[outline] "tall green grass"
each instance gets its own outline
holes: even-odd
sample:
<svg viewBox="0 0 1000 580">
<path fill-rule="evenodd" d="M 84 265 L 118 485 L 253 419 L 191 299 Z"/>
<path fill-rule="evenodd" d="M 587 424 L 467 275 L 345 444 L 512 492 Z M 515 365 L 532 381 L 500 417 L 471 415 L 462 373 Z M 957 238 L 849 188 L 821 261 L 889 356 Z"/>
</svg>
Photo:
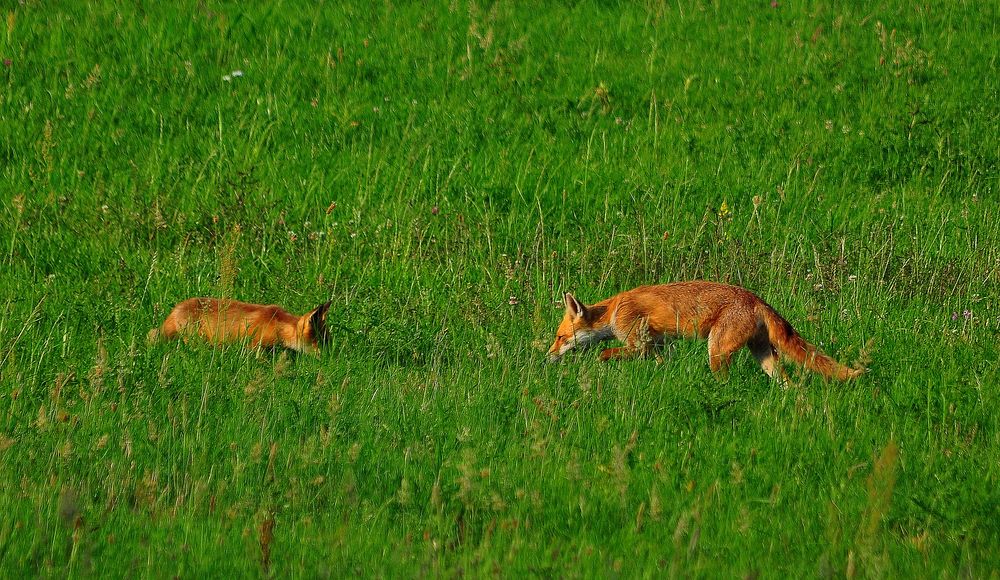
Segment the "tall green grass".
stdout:
<svg viewBox="0 0 1000 580">
<path fill-rule="evenodd" d="M 0 419 L 0 568 L 10 575 L 540 575 L 989 576 L 999 569 L 998 310 L 998 13 L 994 3 L 839 7 L 793 3 L 440 3 L 28 2 L 3 8 L 0 41 Z M 770 382 L 748 355 L 738 357 L 727 382 L 710 375 L 704 342 L 677 342 L 663 359 L 603 365 L 592 350 L 543 364 L 566 290 L 590 303 L 635 285 L 695 278 L 746 285 L 781 311 L 805 337 L 842 361 L 868 364 L 867 376 L 844 386 L 799 373 L 787 390 Z M 333 345 L 318 358 L 193 344 L 145 345 L 145 335 L 183 297 L 221 295 L 304 311 L 333 298 Z"/>
</svg>

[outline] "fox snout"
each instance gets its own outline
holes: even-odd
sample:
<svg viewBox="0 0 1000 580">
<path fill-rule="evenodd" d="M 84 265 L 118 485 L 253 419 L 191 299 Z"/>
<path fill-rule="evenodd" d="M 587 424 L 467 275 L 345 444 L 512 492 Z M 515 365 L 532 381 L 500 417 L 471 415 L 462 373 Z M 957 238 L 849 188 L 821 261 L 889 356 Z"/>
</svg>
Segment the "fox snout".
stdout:
<svg viewBox="0 0 1000 580">
<path fill-rule="evenodd" d="M 560 336 L 557 336 L 547 352 L 547 362 L 553 363 L 558 361 L 568 349 L 566 343 L 567 341 Z"/>
</svg>

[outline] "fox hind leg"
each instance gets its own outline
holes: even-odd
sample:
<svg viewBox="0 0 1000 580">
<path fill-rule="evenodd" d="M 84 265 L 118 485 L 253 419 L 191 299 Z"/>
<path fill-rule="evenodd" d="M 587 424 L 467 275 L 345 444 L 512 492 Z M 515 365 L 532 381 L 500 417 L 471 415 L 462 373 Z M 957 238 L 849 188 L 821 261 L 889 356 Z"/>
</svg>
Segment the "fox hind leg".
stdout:
<svg viewBox="0 0 1000 580">
<path fill-rule="evenodd" d="M 713 373 L 724 376 L 728 373 L 728 368 L 731 361 L 732 354 L 737 351 L 742 347 L 742 345 L 734 346 L 727 336 L 713 329 L 710 333 L 709 338 L 709 359 L 710 367 Z"/>
<path fill-rule="evenodd" d="M 766 327 L 762 326 L 754 336 L 748 341 L 747 345 L 754 357 L 759 363 L 766 374 L 773 379 L 777 380 L 783 386 L 788 384 L 788 378 L 780 363 L 780 360 L 774 347 L 769 340 Z"/>
<path fill-rule="evenodd" d="M 149 344 L 168 341 L 175 339 L 180 335 L 186 343 L 187 339 L 186 335 L 182 335 L 181 332 L 188 325 L 179 320 L 175 310 L 169 314 L 164 322 L 161 326 L 151 329 L 147 335 L 147 340 Z"/>
<path fill-rule="evenodd" d="M 732 355 L 743 347 L 753 337 L 755 329 L 752 325 L 735 318 L 728 320 L 722 319 L 716 322 L 709 333 L 708 342 L 710 369 L 716 374 L 726 376 Z"/>
</svg>

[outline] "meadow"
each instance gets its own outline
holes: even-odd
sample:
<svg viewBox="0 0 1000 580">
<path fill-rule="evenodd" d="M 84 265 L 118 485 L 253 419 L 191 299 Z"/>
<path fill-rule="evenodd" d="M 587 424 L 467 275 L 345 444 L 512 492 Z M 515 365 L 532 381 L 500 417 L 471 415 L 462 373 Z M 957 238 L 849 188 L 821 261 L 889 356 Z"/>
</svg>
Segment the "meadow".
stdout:
<svg viewBox="0 0 1000 580">
<path fill-rule="evenodd" d="M 997 2 L 880 3 L 756 2 L 361 2 L 90 2 L 22 0 L 0 10 L 0 568 L 5 577 L 403 576 L 720 577 L 996 577 L 1000 572 L 1000 172 L 1000 32 Z M 676 341 L 658 357 L 603 365 L 594 350 L 571 353 L 556 365 L 544 362 L 568 290 L 590 303 L 636 285 L 699 278 L 745 285 L 778 309 L 805 337 L 839 360 L 871 369 L 858 381 L 837 384 L 794 369 L 787 389 L 769 380 L 745 351 L 724 379 L 711 375 L 704 341 Z M 202 295 L 277 304 L 300 314 L 331 298 L 332 345 L 318 357 L 191 343 L 146 344 L 146 334 L 181 299 Z"/>
</svg>

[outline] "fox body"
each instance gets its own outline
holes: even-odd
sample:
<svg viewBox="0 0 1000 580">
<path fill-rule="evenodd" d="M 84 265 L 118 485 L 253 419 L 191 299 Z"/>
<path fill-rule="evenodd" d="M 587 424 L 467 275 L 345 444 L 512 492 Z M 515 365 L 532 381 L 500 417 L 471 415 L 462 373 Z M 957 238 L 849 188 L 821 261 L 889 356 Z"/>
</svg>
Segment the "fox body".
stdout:
<svg viewBox="0 0 1000 580">
<path fill-rule="evenodd" d="M 150 342 L 173 339 L 179 336 L 185 340 L 192 335 L 198 335 L 210 343 L 221 344 L 246 340 L 254 348 L 283 347 L 299 352 L 316 353 L 329 339 L 326 322 L 330 301 L 302 316 L 292 315 L 278 306 L 251 304 L 228 299 L 206 298 L 191 298 L 181 302 L 174 307 L 161 326 L 150 331 L 148 337 Z"/>
<path fill-rule="evenodd" d="M 645 354 L 653 346 L 672 336 L 708 338 L 709 364 L 714 373 L 725 372 L 734 353 L 746 346 L 769 376 L 784 381 L 785 376 L 778 359 L 780 354 L 827 378 L 847 380 L 863 374 L 864 369 L 847 367 L 828 357 L 803 339 L 781 315 L 753 293 L 741 287 L 705 281 L 691 281 L 640 287 L 626 291 L 590 306 L 584 305 L 568 292 L 564 295 L 565 313 L 548 354 L 550 360 L 555 361 L 570 349 L 613 338 L 623 341 L 623 347 L 605 349 L 600 355 L 602 360 L 622 359 Z"/>
</svg>

